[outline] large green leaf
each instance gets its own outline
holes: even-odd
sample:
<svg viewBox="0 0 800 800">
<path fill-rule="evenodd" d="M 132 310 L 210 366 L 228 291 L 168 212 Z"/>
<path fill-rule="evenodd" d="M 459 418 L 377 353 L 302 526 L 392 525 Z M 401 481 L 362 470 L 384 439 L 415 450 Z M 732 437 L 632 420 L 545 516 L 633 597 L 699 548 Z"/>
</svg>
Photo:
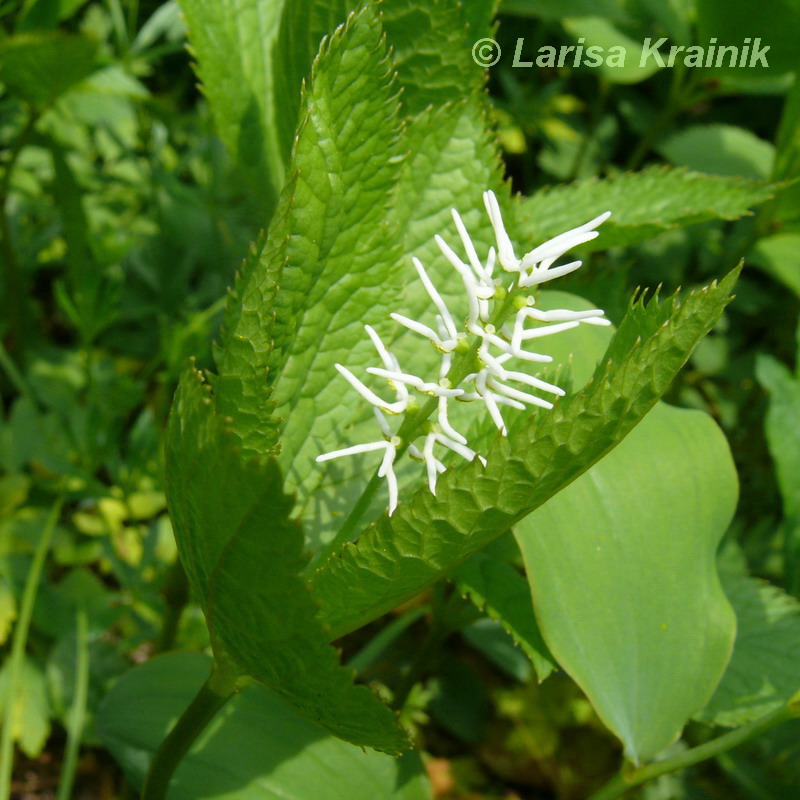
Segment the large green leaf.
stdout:
<svg viewBox="0 0 800 800">
<path fill-rule="evenodd" d="M 62 31 L 36 31 L 7 37 L 0 42 L 0 80 L 8 90 L 39 108 L 47 105 L 90 74 L 95 68 L 97 43 L 87 37 L 70 34 Z"/>
<path fill-rule="evenodd" d="M 759 239 L 748 256 L 747 261 L 761 268 L 792 291 L 800 298 L 800 233 L 779 233 Z"/>
<path fill-rule="evenodd" d="M 725 124 L 694 125 L 667 138 L 657 146 L 657 151 L 673 164 L 708 174 L 728 176 L 739 176 L 754 180 L 768 179 L 772 174 L 776 148 L 770 143 L 760 138 L 746 128 Z"/>
<path fill-rule="evenodd" d="M 737 270 L 720 283 L 690 295 L 681 303 L 677 299 L 665 304 L 639 302 L 631 308 L 590 383 L 580 392 L 559 402 L 551 412 L 533 414 L 526 424 L 507 438 L 497 437 L 491 447 L 486 469 L 477 462 L 447 471 L 439 481 L 436 498 L 422 488 L 390 517 L 385 515 L 363 532 L 358 542 L 347 546 L 315 572 L 310 585 L 321 605 L 321 615 L 335 637 L 360 626 L 414 595 L 476 552 L 577 478 L 624 438 L 661 396 L 696 344 L 716 322 L 728 302 Z"/>
<path fill-rule="evenodd" d="M 171 417 L 167 442 L 167 492 L 178 547 L 191 584 L 205 610 L 217 659 L 234 662 L 240 674 L 249 675 L 282 694 L 301 713 L 345 740 L 395 753 L 405 748 L 405 739 L 391 712 L 364 687 L 353 686 L 352 673 L 341 666 L 316 615 L 316 609 L 300 574 L 305 565 L 302 530 L 289 518 L 293 502 L 283 491 L 281 472 L 273 458 L 263 463 L 245 460 L 226 431 L 200 376 L 189 373 L 182 379 Z"/>
<path fill-rule="evenodd" d="M 269 211 L 282 186 L 300 110 L 300 91 L 302 80 L 308 76 L 322 38 L 345 20 L 347 12 L 357 4 L 345 0 L 322 2 L 318 0 L 294 0 L 290 3 L 274 0 L 181 0 L 180 4 L 186 18 L 192 52 L 197 62 L 197 71 L 213 113 L 218 132 L 235 162 L 240 166 L 262 208 Z"/>
<path fill-rule="evenodd" d="M 722 590 L 715 569 L 715 550 L 735 510 L 737 491 L 736 475 L 726 441 L 710 417 L 702 413 L 658 405 L 616 449 L 584 475 L 519 524 L 514 531 L 524 557 L 538 619 L 544 638 L 557 660 L 586 692 L 600 716 L 623 742 L 627 756 L 636 761 L 649 759 L 676 739 L 687 719 L 705 705 L 720 679 L 730 656 L 736 621 Z"/>
<path fill-rule="evenodd" d="M 735 610 L 737 619 L 737 633 L 732 658 L 721 682 L 709 703 L 696 717 L 711 724 L 734 726 L 744 724 L 768 713 L 788 701 L 800 688 L 800 603 L 776 587 L 748 576 L 741 571 L 724 564 L 721 573 L 723 587 Z"/>
<path fill-rule="evenodd" d="M 770 48 L 765 56 L 767 64 L 759 63 L 742 68 L 727 66 L 727 61 L 714 71 L 728 74 L 752 76 L 770 74 L 778 74 L 796 69 L 800 63 L 800 54 L 796 45 L 796 33 L 800 24 L 800 0 L 774 0 L 767 4 L 755 4 L 746 0 L 697 0 L 697 16 L 698 36 L 701 44 L 706 44 L 712 37 L 721 44 L 741 45 L 748 39 L 754 41 L 761 39 L 761 45 Z"/>
<path fill-rule="evenodd" d="M 749 214 L 749 209 L 772 198 L 777 185 L 738 178 L 707 175 L 658 166 L 635 173 L 627 173 L 604 179 L 596 178 L 542 190 L 522 202 L 520 224 L 531 238 L 544 239 L 580 224 L 607 210 L 612 210 L 612 216 L 603 226 L 602 236 L 584 246 L 588 251 L 634 243 L 671 228 L 680 227 L 714 219 L 735 219 Z"/>
<path fill-rule="evenodd" d="M 430 790 L 418 757 L 413 754 L 398 760 L 376 752 L 367 752 L 322 733 L 320 729 L 298 716 L 280 697 L 258 685 L 251 685 L 231 700 L 203 732 L 177 770 L 170 788 L 170 800 L 198 800 L 223 797 L 229 800 L 307 800 L 312 797 L 328 800 L 429 800 Z M 149 763 L 165 734 L 209 675 L 210 659 L 199 654 L 177 653 L 162 656 L 128 672 L 113 686 L 99 710 L 96 723 L 99 736 L 135 787 L 141 788 Z"/>
<path fill-rule="evenodd" d="M 276 443 L 276 425 L 280 420 L 281 462 L 290 483 L 301 484 L 325 441 L 335 434 L 335 413 L 348 388 L 331 367 L 336 360 L 356 365 L 372 356 L 361 322 L 385 328 L 389 305 L 399 289 L 400 278 L 396 269 L 398 236 L 384 218 L 399 169 L 397 101 L 379 23 L 370 10 L 354 17 L 331 38 L 315 66 L 291 163 L 292 178 L 285 187 L 265 245 L 257 247 L 230 303 L 225 336 L 218 357 L 220 375 L 215 387 L 221 411 L 233 419 L 232 427 L 248 451 L 267 453 Z M 267 383 L 271 384 L 272 399 L 267 403 Z M 309 421 L 315 420 L 312 443 Z"/>
<path fill-rule="evenodd" d="M 417 0 L 384 0 L 382 22 L 393 51 L 393 57 L 403 89 L 402 100 L 405 113 L 413 117 L 430 106 L 439 107 L 462 96 L 485 79 L 485 71 L 477 67 L 471 56 L 471 48 L 474 41 L 489 34 L 494 0 L 471 0 L 468 5 L 452 0 L 432 0 L 422 3 Z"/>
</svg>

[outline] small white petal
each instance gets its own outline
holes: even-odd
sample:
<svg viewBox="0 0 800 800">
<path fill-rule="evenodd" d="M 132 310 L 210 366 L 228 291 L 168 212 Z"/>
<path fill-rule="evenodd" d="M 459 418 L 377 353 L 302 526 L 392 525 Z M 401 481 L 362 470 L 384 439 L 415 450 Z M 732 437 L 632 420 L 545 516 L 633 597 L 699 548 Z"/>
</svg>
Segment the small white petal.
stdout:
<svg viewBox="0 0 800 800">
<path fill-rule="evenodd" d="M 367 387 L 348 369 L 342 365 L 337 363 L 335 367 L 339 372 L 351 385 L 363 397 L 373 405 L 383 409 L 392 413 L 401 413 L 407 406 L 407 401 L 399 401 L 394 403 L 390 403 L 385 401 L 379 397 Z"/>
<path fill-rule="evenodd" d="M 506 380 L 513 380 L 539 389 L 560 396 L 565 396 L 565 391 L 556 385 L 548 383 L 535 377 L 516 371 L 506 371 Z"/>
<path fill-rule="evenodd" d="M 456 339 L 457 335 L 457 330 L 452 317 L 446 305 L 427 274 L 421 262 L 418 258 L 414 257 L 412 260 L 419 276 L 429 296 L 434 303 L 441 316 L 444 325 L 450 338 Z"/>
<path fill-rule="evenodd" d="M 561 254 L 580 244 L 595 238 L 599 234 L 594 229 L 607 220 L 612 213 L 608 211 L 600 215 L 587 223 L 565 232 L 551 239 L 524 255 L 521 261 L 522 268 L 526 269 L 533 264 L 552 256 L 555 251 Z"/>
<path fill-rule="evenodd" d="M 519 261 L 514 253 L 513 246 L 506 231 L 497 199 L 493 191 L 489 190 L 483 194 L 485 206 L 494 230 L 500 264 L 506 271 L 519 271 Z"/>
<path fill-rule="evenodd" d="M 388 442 L 383 441 L 357 445 L 319 455 L 315 460 L 319 463 L 340 457 L 359 454 L 361 453 L 384 449 L 388 446 Z"/>
<path fill-rule="evenodd" d="M 487 282 L 488 277 L 481 264 L 473 243 L 459 214 L 454 207 L 451 211 L 454 221 L 469 261 L 478 279 L 483 283 Z"/>
<path fill-rule="evenodd" d="M 550 409 L 554 407 L 552 403 L 530 394 L 516 389 L 493 380 L 490 380 L 489 384 L 490 388 L 501 394 L 524 403 Z"/>
<path fill-rule="evenodd" d="M 581 324 L 577 321 L 557 323 L 526 330 L 522 334 L 522 340 L 526 341 L 551 335 L 577 327 Z"/>
<path fill-rule="evenodd" d="M 461 260 L 443 239 L 438 235 L 434 237 L 442 253 L 461 276 L 468 294 L 469 311 L 468 320 L 471 325 L 477 324 L 479 316 L 478 295 L 478 286 L 475 278 L 472 272 Z"/>
<path fill-rule="evenodd" d="M 476 455 L 475 451 L 459 442 L 441 434 L 434 434 L 436 441 L 466 459 L 471 461 Z"/>
<path fill-rule="evenodd" d="M 393 312 L 390 315 L 395 321 L 411 330 L 428 338 L 436 344 L 441 344 L 438 336 L 430 327 L 397 313 Z"/>
<path fill-rule="evenodd" d="M 548 270 L 534 270 L 530 273 L 520 278 L 519 285 L 526 288 L 541 284 L 570 273 L 580 268 L 583 261 L 576 261 Z"/>
<path fill-rule="evenodd" d="M 467 445 L 467 439 L 453 428 L 449 421 L 447 413 L 447 397 L 440 397 L 438 408 L 438 422 L 445 434 L 464 445 Z"/>
<path fill-rule="evenodd" d="M 518 313 L 518 317 L 521 315 L 543 322 L 582 321 L 600 317 L 605 313 L 602 310 L 594 309 L 583 311 L 572 311 L 564 309 L 557 309 L 546 311 L 528 307 L 523 309 Z"/>
</svg>

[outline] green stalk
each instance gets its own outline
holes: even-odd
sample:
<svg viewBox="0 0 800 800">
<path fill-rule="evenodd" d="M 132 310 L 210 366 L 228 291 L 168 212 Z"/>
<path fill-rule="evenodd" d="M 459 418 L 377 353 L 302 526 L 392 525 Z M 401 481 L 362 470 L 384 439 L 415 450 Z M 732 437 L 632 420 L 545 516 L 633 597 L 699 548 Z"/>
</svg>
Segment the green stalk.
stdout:
<svg viewBox="0 0 800 800">
<path fill-rule="evenodd" d="M 216 661 L 211 675 L 160 746 L 154 757 L 145 780 L 141 800 L 165 800 L 171 780 L 176 768 L 196 740 L 216 714 L 239 689 L 237 676 L 221 667 Z"/>
<path fill-rule="evenodd" d="M 62 494 L 55 502 L 45 523 L 24 588 L 21 606 L 17 622 L 14 629 L 8 667 L 2 736 L 0 740 L 0 799 L 8 800 L 10 796 L 14 741 L 13 729 L 15 699 L 19 693 L 19 683 L 22 672 L 29 629 L 37 592 L 45 560 L 64 501 Z"/>
<path fill-rule="evenodd" d="M 67 739 L 58 791 L 57 800 L 70 800 L 83 730 L 85 722 L 88 692 L 89 676 L 88 623 L 85 608 L 80 604 L 77 613 L 77 653 L 74 697 L 67 728 Z"/>
<path fill-rule="evenodd" d="M 672 758 L 628 770 L 624 769 L 605 786 L 591 796 L 588 800 L 612 800 L 621 796 L 633 788 L 661 776 L 672 773 L 725 753 L 743 743 L 753 739 L 773 727 L 793 719 L 800 718 L 800 691 L 783 706 L 752 722 L 704 744 L 686 751 Z"/>
</svg>

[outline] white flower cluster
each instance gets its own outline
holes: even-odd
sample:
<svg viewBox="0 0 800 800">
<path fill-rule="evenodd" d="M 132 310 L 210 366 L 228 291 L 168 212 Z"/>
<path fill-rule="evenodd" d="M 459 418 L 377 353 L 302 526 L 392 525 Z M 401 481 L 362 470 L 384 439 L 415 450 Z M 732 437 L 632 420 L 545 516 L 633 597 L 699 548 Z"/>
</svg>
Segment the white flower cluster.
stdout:
<svg viewBox="0 0 800 800">
<path fill-rule="evenodd" d="M 426 464 L 429 488 L 435 494 L 437 477 L 446 467 L 433 453 L 437 444 L 469 460 L 477 458 L 485 465 L 485 459 L 468 446 L 467 438 L 453 428 L 448 417 L 448 401 L 482 401 L 502 436 L 508 432 L 500 409 L 501 405 L 524 410 L 526 405 L 552 408 L 552 403 L 511 384 L 517 384 L 554 395 L 564 395 L 563 389 L 508 366 L 510 360 L 544 363 L 552 361 L 552 357 L 523 349 L 526 342 L 584 324 L 608 325 L 601 309 L 576 312 L 563 309 L 547 311 L 536 310 L 534 296 L 518 298 L 513 324 L 501 324 L 498 330 L 492 322 L 492 302 L 506 297 L 508 290 L 537 286 L 580 268 L 580 260 L 553 268 L 553 264 L 569 250 L 598 236 L 597 227 L 610 216 L 610 211 L 548 241 L 518 259 L 506 231 L 495 194 L 489 190 L 483 195 L 498 247 L 491 247 L 483 264 L 457 210 L 451 212 L 467 258 L 467 265 L 440 236 L 434 237 L 442 253 L 461 276 L 468 300 L 468 313 L 465 323 L 459 327 L 419 259 L 413 257 L 413 264 L 437 312 L 435 328 L 397 313 L 390 314 L 396 322 L 429 340 L 441 355 L 438 379 L 432 382 L 404 371 L 373 328 L 364 326 L 384 366 L 367 368 L 367 373 L 386 379 L 395 396 L 391 402 L 379 397 L 346 367 L 336 363 L 336 369 L 373 408 L 382 436 L 380 440 L 341 449 L 318 456 L 318 463 L 343 456 L 382 450 L 384 455 L 377 474 L 388 481 L 390 515 L 398 503 L 398 487 L 392 464 L 404 442 L 392 432 L 386 415 L 399 415 L 408 410 L 413 398 L 411 391 L 438 398 L 437 423 L 424 436 L 421 450 L 412 442 L 407 449 L 410 456 Z M 450 379 L 454 353 L 461 342 L 477 344 L 478 370 L 467 375 L 454 386 Z M 497 264 L 514 278 L 507 288 L 494 273 Z M 528 319 L 543 324 L 526 329 Z"/>
</svg>

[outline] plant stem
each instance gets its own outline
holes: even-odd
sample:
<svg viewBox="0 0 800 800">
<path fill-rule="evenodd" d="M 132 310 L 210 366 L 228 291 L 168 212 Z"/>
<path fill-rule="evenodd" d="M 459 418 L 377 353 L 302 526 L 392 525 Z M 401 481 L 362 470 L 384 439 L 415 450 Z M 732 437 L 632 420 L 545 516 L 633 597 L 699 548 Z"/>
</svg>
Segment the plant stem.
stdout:
<svg viewBox="0 0 800 800">
<path fill-rule="evenodd" d="M 89 673 L 88 626 L 86 611 L 81 603 L 77 611 L 77 639 L 76 648 L 77 652 L 74 697 L 67 728 L 67 740 L 58 790 L 57 800 L 70 800 L 77 764 L 78 755 L 85 721 L 88 692 Z"/>
<path fill-rule="evenodd" d="M 21 152 L 33 135 L 35 126 L 39 119 L 39 113 L 31 109 L 27 122 L 13 146 L 0 181 L 0 246 L 5 262 L 5 277 L 7 304 L 9 311 L 9 345 L 20 351 L 24 344 L 23 326 L 25 318 L 23 305 L 24 295 L 21 268 L 11 237 L 11 228 L 6 211 L 7 202 L 10 191 L 11 174 Z"/>
<path fill-rule="evenodd" d="M 672 758 L 629 770 L 623 770 L 600 790 L 592 795 L 588 800 L 611 800 L 621 796 L 631 789 L 653 779 L 685 768 L 720 755 L 757 736 L 769 729 L 784 722 L 800 717 L 800 691 L 783 706 L 752 722 L 699 746 L 686 751 Z"/>
<path fill-rule="evenodd" d="M 10 796 L 14 739 L 14 722 L 15 700 L 19 693 L 19 683 L 25 657 L 27 638 L 39 583 L 45 560 L 62 507 L 64 499 L 62 494 L 55 502 L 45 523 L 24 588 L 18 619 L 14 630 L 8 667 L 2 736 L 0 740 L 0 799 L 7 800 Z"/>
<path fill-rule="evenodd" d="M 360 650 L 347 662 L 347 666 L 359 672 L 363 671 L 373 664 L 382 653 L 408 628 L 426 613 L 426 607 L 420 607 L 396 618 L 388 624 L 378 633 Z"/>
<path fill-rule="evenodd" d="M 152 761 L 144 784 L 141 800 L 165 800 L 173 774 L 181 761 L 198 737 L 218 712 L 239 688 L 236 675 L 220 667 L 216 661 L 211 675 L 161 744 Z"/>
<path fill-rule="evenodd" d="M 181 617 L 189 598 L 189 587 L 188 580 L 180 559 L 176 558 L 167 572 L 163 590 L 166 606 L 161 633 L 156 648 L 156 652 L 164 652 L 173 648 L 178 630 Z"/>
</svg>

